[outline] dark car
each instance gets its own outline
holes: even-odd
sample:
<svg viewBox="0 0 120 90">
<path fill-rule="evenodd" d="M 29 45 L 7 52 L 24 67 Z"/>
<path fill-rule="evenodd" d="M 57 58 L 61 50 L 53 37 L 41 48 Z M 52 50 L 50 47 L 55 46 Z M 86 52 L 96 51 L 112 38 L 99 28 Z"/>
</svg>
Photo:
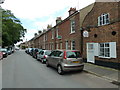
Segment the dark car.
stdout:
<svg viewBox="0 0 120 90">
<path fill-rule="evenodd" d="M 7 57 L 8 56 L 8 52 L 6 48 L 1 48 L 0 50 L 3 54 L 3 58 Z"/>
<path fill-rule="evenodd" d="M 12 54 L 12 49 L 11 48 L 7 48 L 8 55 Z"/>
<path fill-rule="evenodd" d="M 38 52 L 42 49 L 34 48 L 33 51 L 33 55 L 32 56 L 37 59 L 37 56 Z"/>
</svg>

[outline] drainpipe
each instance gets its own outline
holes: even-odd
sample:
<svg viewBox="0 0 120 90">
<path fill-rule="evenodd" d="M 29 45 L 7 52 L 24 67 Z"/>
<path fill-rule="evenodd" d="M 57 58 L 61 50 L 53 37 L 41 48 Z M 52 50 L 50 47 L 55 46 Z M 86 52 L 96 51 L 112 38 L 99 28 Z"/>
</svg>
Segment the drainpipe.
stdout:
<svg viewBox="0 0 120 90">
<path fill-rule="evenodd" d="M 80 40 L 81 48 L 81 53 L 83 56 L 83 43 L 84 45 L 83 40 L 83 32 L 84 30 L 81 26 L 80 30 L 81 34 L 81 42 Z"/>
</svg>

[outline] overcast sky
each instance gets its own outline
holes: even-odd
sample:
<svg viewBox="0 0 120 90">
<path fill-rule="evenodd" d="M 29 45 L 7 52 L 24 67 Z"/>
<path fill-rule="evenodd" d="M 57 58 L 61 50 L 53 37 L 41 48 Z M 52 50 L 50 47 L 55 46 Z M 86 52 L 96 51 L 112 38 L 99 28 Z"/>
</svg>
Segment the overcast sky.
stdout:
<svg viewBox="0 0 120 90">
<path fill-rule="evenodd" d="M 68 11 L 70 8 L 71 7 L 76 7 L 77 11 L 78 10 L 85 7 L 94 2 L 96 1 L 94 0 L 5 0 L 4 4 L 0 5 L 3 7 L 1 8 L 7 9 L 12 11 L 17 18 L 19 18 L 22 23 L 22 24 L 27 30 L 27 32 L 24 40 L 29 40 L 34 37 L 34 33 L 37 33 L 39 29 L 40 30 L 46 29 L 48 24 L 52 24 L 53 27 L 55 24 L 56 17 L 62 17 L 62 19 L 66 19 L 64 18 L 68 17 Z"/>
</svg>

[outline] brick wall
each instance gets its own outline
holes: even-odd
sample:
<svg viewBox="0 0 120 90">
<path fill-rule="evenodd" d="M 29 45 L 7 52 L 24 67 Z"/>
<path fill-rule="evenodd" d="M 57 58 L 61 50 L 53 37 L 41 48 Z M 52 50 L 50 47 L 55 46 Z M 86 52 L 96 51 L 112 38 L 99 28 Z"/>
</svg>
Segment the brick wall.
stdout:
<svg viewBox="0 0 120 90">
<path fill-rule="evenodd" d="M 120 23 L 116 20 L 118 20 L 118 3 L 114 2 L 96 2 L 94 5 L 93 9 L 89 13 L 86 17 L 83 23 L 83 27 L 91 26 L 90 27 L 89 34 L 89 38 L 85 38 L 83 39 L 84 43 L 84 45 L 83 52 L 84 50 L 83 57 L 85 58 L 87 57 L 86 52 L 87 52 L 86 49 L 86 43 L 89 42 L 101 43 L 110 42 L 116 42 L 117 44 L 117 58 L 115 59 L 105 59 L 104 57 L 104 59 L 96 57 L 96 60 L 100 60 L 110 62 L 117 62 L 119 61 L 120 63 L 120 39 L 119 41 L 120 35 L 120 29 L 118 28 Z M 100 26 L 96 25 L 98 24 L 98 16 L 99 16 L 104 13 L 109 13 L 110 15 L 110 24 L 108 25 Z M 112 35 L 113 30 L 114 31 L 116 32 L 116 35 Z M 95 38 L 94 36 L 96 33 L 97 37 Z M 96 27 L 97 26 L 99 27 Z"/>
<path fill-rule="evenodd" d="M 66 49 L 66 47 L 65 42 L 68 41 L 69 47 L 68 45 L 68 49 L 71 49 L 71 41 L 73 41 L 74 39 L 75 43 L 75 49 L 80 50 L 80 37 L 79 22 L 79 13 L 77 13 L 74 15 L 69 17 L 60 24 L 59 24 L 55 27 L 58 28 L 58 35 L 62 36 L 62 39 L 57 39 L 56 37 L 56 44 L 58 44 L 59 45 L 59 49 L 60 49 L 60 43 L 62 43 L 62 49 Z M 71 33 L 70 30 L 70 28 L 71 24 L 70 26 L 71 20 L 73 20 L 74 19 L 76 24 L 75 25 L 75 33 Z"/>
</svg>

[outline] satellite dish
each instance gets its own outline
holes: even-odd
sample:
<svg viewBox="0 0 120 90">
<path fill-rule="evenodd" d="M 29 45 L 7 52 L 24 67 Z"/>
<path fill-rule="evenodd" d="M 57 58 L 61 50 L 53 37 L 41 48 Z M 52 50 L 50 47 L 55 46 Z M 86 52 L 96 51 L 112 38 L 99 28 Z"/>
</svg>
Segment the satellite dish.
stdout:
<svg viewBox="0 0 120 90">
<path fill-rule="evenodd" d="M 4 3 L 5 0 L 0 0 L 0 4 Z"/>
</svg>

